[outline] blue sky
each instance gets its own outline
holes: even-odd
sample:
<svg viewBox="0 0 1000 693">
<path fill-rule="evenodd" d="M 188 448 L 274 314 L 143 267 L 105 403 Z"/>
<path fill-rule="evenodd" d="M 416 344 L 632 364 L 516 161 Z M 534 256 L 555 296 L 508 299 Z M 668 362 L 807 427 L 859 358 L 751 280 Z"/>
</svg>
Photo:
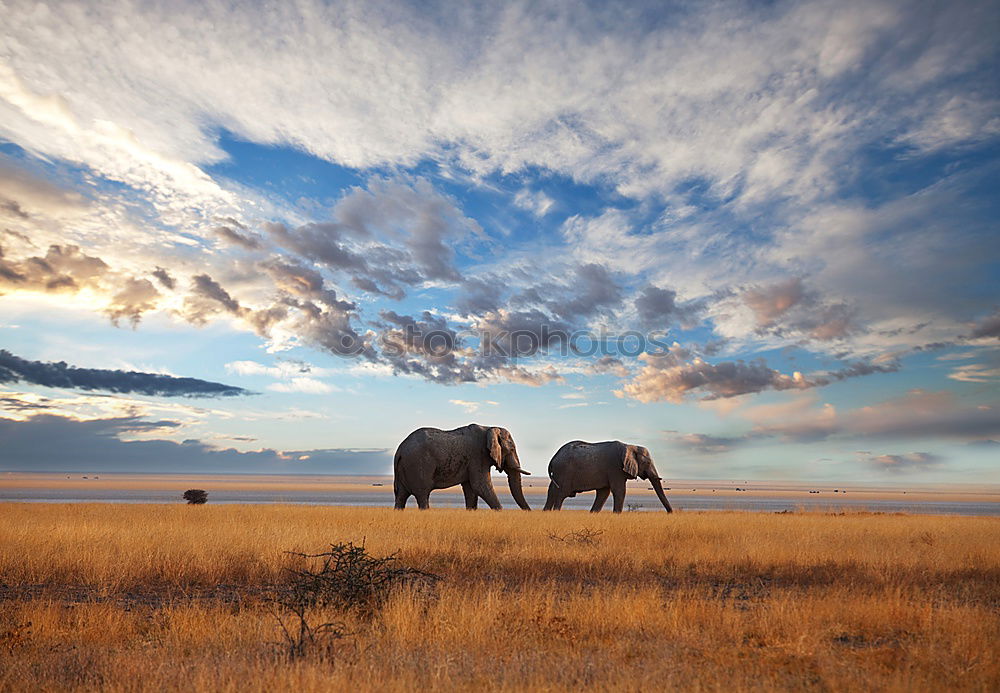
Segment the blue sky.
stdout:
<svg viewBox="0 0 1000 693">
<path fill-rule="evenodd" d="M 876 2 L 537 4 L 324 3 L 305 1 L 272 7 L 211 3 L 8 4 L 0 47 L 0 469 L 388 473 L 394 446 L 416 426 L 455 427 L 472 421 L 511 429 L 526 469 L 542 475 L 552 453 L 565 441 L 619 439 L 648 446 L 667 478 L 998 483 L 1000 438 L 1000 107 L 999 4 Z"/>
</svg>

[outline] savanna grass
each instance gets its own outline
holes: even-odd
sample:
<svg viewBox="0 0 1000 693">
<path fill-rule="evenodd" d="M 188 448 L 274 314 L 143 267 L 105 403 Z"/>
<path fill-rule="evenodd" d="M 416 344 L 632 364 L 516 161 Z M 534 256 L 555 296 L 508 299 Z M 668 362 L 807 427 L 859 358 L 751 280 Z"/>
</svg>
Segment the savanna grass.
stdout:
<svg viewBox="0 0 1000 693">
<path fill-rule="evenodd" d="M 700 513 L 546 513 L 269 506 L 2 505 L 0 513 L 0 690 L 69 689 L 134 690 L 138 689 L 471 690 L 558 690 L 584 686 L 610 690 L 680 688 L 686 690 L 999 690 L 1000 523 L 998 519 L 891 515 Z M 268 599 L 298 565 L 292 552 L 314 553 L 346 541 L 361 542 L 374 557 L 395 553 L 400 564 L 443 577 L 433 590 L 402 586 L 372 615 L 319 607 L 312 618 L 341 623 L 346 634 L 323 657 L 282 658 L 278 626 Z"/>
</svg>

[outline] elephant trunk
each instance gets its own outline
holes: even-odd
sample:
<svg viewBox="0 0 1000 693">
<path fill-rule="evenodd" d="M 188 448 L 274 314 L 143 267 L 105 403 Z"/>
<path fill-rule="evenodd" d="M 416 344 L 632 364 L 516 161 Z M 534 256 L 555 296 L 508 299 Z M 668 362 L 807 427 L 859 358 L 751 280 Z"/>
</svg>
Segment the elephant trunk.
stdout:
<svg viewBox="0 0 1000 693">
<path fill-rule="evenodd" d="M 527 502 L 523 493 L 521 476 L 523 471 L 518 467 L 508 471 L 508 483 L 511 494 L 514 500 L 521 509 L 526 510 L 531 510 Z"/>
<path fill-rule="evenodd" d="M 670 504 L 665 495 L 660 478 L 652 475 L 650 482 L 657 496 L 667 512 L 672 514 L 672 509 Z"/>
</svg>

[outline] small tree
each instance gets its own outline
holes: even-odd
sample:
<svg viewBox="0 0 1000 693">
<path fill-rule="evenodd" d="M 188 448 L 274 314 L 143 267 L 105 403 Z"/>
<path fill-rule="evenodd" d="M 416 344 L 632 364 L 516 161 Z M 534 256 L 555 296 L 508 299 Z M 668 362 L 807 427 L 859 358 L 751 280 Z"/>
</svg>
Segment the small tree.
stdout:
<svg viewBox="0 0 1000 693">
<path fill-rule="evenodd" d="M 183 499 L 186 500 L 188 504 L 205 504 L 208 499 L 208 494 L 206 491 L 197 489 L 192 489 L 184 492 Z"/>
<path fill-rule="evenodd" d="M 287 655 L 293 659 L 305 656 L 312 650 L 331 657 L 334 642 L 347 635 L 341 623 L 329 622 L 313 627 L 306 618 L 311 613 L 318 615 L 316 608 L 329 607 L 371 617 L 395 589 L 406 585 L 430 587 L 440 578 L 436 575 L 401 565 L 394 554 L 383 557 L 371 556 L 364 547 L 348 542 L 331 545 L 330 551 L 314 554 L 287 552 L 303 561 L 298 569 L 289 569 L 290 578 L 287 584 L 278 587 L 272 599 L 275 615 L 284 636 Z M 286 624 L 285 612 L 292 616 Z"/>
</svg>

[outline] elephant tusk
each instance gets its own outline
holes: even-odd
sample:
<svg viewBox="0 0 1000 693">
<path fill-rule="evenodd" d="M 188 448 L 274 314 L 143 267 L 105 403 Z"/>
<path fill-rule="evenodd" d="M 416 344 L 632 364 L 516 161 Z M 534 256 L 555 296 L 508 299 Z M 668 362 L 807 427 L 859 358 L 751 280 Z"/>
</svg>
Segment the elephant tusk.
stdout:
<svg viewBox="0 0 1000 693">
<path fill-rule="evenodd" d="M 530 472 L 523 469 L 519 469 L 518 471 L 523 475 L 528 475 L 532 474 Z"/>
</svg>

